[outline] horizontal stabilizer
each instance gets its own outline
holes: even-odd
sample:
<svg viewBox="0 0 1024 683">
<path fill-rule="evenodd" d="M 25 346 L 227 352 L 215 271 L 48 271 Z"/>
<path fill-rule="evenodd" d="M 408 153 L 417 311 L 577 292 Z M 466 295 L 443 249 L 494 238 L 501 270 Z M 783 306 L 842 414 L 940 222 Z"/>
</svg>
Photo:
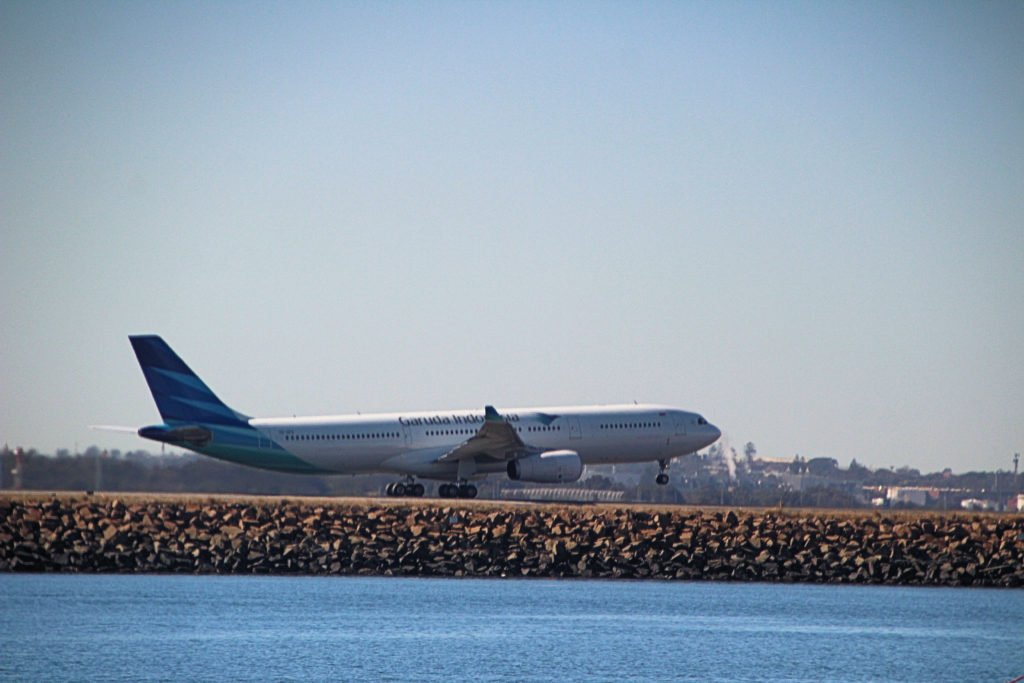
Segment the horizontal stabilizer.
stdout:
<svg viewBox="0 0 1024 683">
<path fill-rule="evenodd" d="M 136 434 L 138 430 L 134 427 L 127 426 L 107 425 L 90 425 L 89 428 L 94 430 L 112 432 L 127 433 Z"/>
</svg>

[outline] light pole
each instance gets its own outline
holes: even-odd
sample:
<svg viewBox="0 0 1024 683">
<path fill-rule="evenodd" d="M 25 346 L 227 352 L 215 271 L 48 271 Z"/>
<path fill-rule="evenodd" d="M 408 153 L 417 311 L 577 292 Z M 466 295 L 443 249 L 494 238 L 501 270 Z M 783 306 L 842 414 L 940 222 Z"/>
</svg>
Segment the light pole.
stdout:
<svg viewBox="0 0 1024 683">
<path fill-rule="evenodd" d="M 1020 453 L 1015 453 L 1013 460 L 1014 464 L 1014 484 L 1016 489 L 1015 493 L 1021 493 L 1021 489 L 1020 482 L 1018 478 L 1018 468 L 1020 457 Z"/>
</svg>

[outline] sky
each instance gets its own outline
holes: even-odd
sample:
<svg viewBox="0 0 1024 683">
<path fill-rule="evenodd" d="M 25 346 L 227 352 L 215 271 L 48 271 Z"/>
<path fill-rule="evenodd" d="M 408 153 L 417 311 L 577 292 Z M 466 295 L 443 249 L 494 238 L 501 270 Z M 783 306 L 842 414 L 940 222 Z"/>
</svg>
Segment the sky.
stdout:
<svg viewBox="0 0 1024 683">
<path fill-rule="evenodd" d="M 701 412 L 739 450 L 750 441 L 764 458 L 828 457 L 875 467 L 916 467 L 924 472 L 1008 469 L 1024 443 L 1024 4 L 1017 2 L 467 2 L 297 3 L 0 2 L 0 443 L 52 452 L 88 447 L 159 450 L 138 436 L 92 431 L 89 424 L 144 425 L 160 421 L 126 336 L 160 333 L 228 405 L 254 416 L 633 402 L 663 403 Z"/>
</svg>

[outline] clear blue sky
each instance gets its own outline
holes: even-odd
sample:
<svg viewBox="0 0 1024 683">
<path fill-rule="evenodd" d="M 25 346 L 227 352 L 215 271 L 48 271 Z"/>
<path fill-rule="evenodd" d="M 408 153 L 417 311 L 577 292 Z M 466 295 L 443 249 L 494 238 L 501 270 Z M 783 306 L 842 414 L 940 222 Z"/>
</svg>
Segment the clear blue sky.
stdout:
<svg viewBox="0 0 1024 683">
<path fill-rule="evenodd" d="M 1024 437 L 1024 3 L 496 2 L 470 3 L 61 3 L 0 1 L 0 443 L 39 448 L 157 448 L 135 437 L 89 431 L 89 424 L 143 425 L 160 421 L 126 337 L 135 333 L 161 333 L 232 408 L 260 416 L 412 409 L 646 401 L 702 411 L 738 448 L 752 440 L 765 457 L 833 457 L 841 462 L 938 470 L 1009 469 Z"/>
</svg>

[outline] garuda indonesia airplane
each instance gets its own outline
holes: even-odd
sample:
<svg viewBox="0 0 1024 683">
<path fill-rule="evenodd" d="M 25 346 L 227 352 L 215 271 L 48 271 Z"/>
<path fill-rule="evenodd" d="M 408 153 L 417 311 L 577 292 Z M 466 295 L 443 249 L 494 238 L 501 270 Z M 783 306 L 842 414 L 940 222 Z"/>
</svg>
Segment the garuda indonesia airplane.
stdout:
<svg viewBox="0 0 1024 683">
<path fill-rule="evenodd" d="M 389 496 L 423 496 L 425 487 L 416 478 L 440 480 L 439 496 L 474 498 L 478 489 L 470 482 L 494 473 L 505 473 L 513 480 L 543 483 L 573 482 L 580 478 L 584 465 L 658 461 L 657 484 L 667 484 L 670 459 L 692 453 L 715 442 L 722 433 L 699 414 L 661 405 L 572 406 L 497 410 L 489 405 L 482 410 L 453 410 L 317 417 L 251 418 L 225 405 L 158 335 L 130 336 L 132 345 L 164 423 L 137 429 L 138 436 L 188 449 L 218 459 L 259 468 L 292 473 L 325 474 L 392 473 L 405 478 L 387 486 Z"/>
</svg>

